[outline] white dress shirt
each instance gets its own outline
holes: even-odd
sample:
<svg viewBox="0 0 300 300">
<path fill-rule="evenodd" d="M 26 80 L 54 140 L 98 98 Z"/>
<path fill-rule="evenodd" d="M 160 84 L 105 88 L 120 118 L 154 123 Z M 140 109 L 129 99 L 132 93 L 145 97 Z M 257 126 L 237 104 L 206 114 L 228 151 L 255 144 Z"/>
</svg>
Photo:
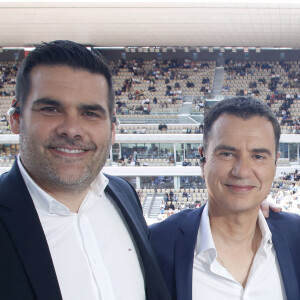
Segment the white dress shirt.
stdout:
<svg viewBox="0 0 300 300">
<path fill-rule="evenodd" d="M 232 276 L 217 260 L 217 253 L 213 239 L 210 226 L 208 210 L 208 205 L 206 205 L 203 211 L 197 238 L 194 256 L 192 291 L 192 299 L 195 300 L 260 300 L 281 300 L 286 299 L 285 292 L 280 270 L 275 251 L 272 242 L 272 236 L 265 219 L 260 211 L 258 219 L 260 229 L 262 234 L 262 240 L 254 259 L 245 288 L 238 282 Z"/>
<path fill-rule="evenodd" d="M 49 247 L 62 295 L 64 300 L 141 300 L 145 299 L 144 279 L 137 251 L 133 240 L 117 206 L 104 192 L 108 180 L 101 172 L 91 185 L 88 193 L 80 207 L 78 213 L 70 212 L 68 208 L 56 200 L 39 187 L 31 178 L 23 167 L 19 157 L 18 162 L 20 170 L 35 206 L 43 228 Z"/>
</svg>

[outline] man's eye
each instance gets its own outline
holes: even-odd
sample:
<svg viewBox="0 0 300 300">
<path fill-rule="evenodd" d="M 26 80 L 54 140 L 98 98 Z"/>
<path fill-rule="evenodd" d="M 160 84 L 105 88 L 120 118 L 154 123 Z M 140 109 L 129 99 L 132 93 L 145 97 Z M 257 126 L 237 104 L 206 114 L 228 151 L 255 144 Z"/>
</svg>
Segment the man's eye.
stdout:
<svg viewBox="0 0 300 300">
<path fill-rule="evenodd" d="M 258 154 L 255 154 L 254 157 L 256 160 L 264 160 L 266 157 L 262 155 Z"/>
<path fill-rule="evenodd" d="M 222 152 L 218 155 L 225 157 L 231 157 L 234 155 L 230 152 Z"/>
<path fill-rule="evenodd" d="M 97 118 L 100 116 L 98 114 L 90 111 L 86 111 L 88 112 L 84 112 L 84 115 L 88 117 L 92 117 Z"/>
<path fill-rule="evenodd" d="M 43 107 L 39 109 L 40 112 L 48 114 L 47 113 L 51 114 L 49 113 L 56 113 L 60 111 L 55 107 Z"/>
</svg>

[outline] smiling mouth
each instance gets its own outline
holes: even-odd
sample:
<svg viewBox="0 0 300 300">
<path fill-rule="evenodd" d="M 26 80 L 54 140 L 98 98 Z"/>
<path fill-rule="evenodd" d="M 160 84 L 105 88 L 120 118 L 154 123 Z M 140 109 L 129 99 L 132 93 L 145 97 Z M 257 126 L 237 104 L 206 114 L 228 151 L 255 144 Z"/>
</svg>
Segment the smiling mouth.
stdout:
<svg viewBox="0 0 300 300">
<path fill-rule="evenodd" d="M 61 148 L 53 148 L 56 149 L 58 151 L 71 154 L 76 154 L 85 152 L 86 150 L 79 149 L 75 149 Z"/>
<path fill-rule="evenodd" d="M 50 151 L 56 156 L 68 158 L 73 159 L 79 159 L 84 157 L 89 151 L 88 149 L 71 148 L 59 147 L 49 147 Z"/>
<path fill-rule="evenodd" d="M 225 184 L 226 187 L 232 191 L 237 192 L 246 192 L 251 191 L 254 187 L 255 186 L 249 185 L 245 186 L 237 185 L 233 185 Z"/>
</svg>

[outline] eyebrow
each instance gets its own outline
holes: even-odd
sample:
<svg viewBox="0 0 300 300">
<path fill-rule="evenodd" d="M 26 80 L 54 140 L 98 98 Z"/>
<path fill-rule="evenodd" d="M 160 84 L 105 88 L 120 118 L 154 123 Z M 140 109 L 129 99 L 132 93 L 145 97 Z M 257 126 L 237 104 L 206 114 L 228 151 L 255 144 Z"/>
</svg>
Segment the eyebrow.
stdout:
<svg viewBox="0 0 300 300">
<path fill-rule="evenodd" d="M 59 101 L 46 97 L 38 99 L 34 101 L 33 100 L 32 107 L 33 107 L 37 105 L 44 104 L 50 105 L 58 107 L 62 107 L 61 101 L 60 103 Z"/>
<path fill-rule="evenodd" d="M 225 145 L 219 145 L 214 149 L 214 153 L 216 153 L 216 152 L 221 150 L 234 151 L 238 151 L 238 150 L 237 148 Z"/>
<path fill-rule="evenodd" d="M 235 152 L 240 151 L 236 148 L 231 146 L 225 145 L 219 145 L 214 149 L 214 153 L 219 152 L 217 151 L 223 150 Z M 255 148 L 250 151 L 253 153 L 264 153 L 270 156 L 272 156 L 272 154 L 269 149 L 263 148 Z"/>
</svg>

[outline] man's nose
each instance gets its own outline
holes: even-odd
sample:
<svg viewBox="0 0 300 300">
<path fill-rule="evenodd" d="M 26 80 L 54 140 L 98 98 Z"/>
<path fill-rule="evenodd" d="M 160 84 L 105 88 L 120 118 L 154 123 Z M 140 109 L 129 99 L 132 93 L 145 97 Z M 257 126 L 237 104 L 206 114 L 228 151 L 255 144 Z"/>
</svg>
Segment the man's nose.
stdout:
<svg viewBox="0 0 300 300">
<path fill-rule="evenodd" d="M 252 171 L 252 167 L 250 158 L 246 157 L 238 157 L 234 162 L 232 169 L 232 175 L 239 178 L 246 178 L 250 176 Z"/>
<path fill-rule="evenodd" d="M 63 118 L 61 122 L 58 126 L 57 131 L 58 135 L 66 136 L 70 138 L 78 138 L 82 137 L 83 133 L 83 129 L 80 121 L 80 117 L 74 114 L 66 114 Z"/>
</svg>

